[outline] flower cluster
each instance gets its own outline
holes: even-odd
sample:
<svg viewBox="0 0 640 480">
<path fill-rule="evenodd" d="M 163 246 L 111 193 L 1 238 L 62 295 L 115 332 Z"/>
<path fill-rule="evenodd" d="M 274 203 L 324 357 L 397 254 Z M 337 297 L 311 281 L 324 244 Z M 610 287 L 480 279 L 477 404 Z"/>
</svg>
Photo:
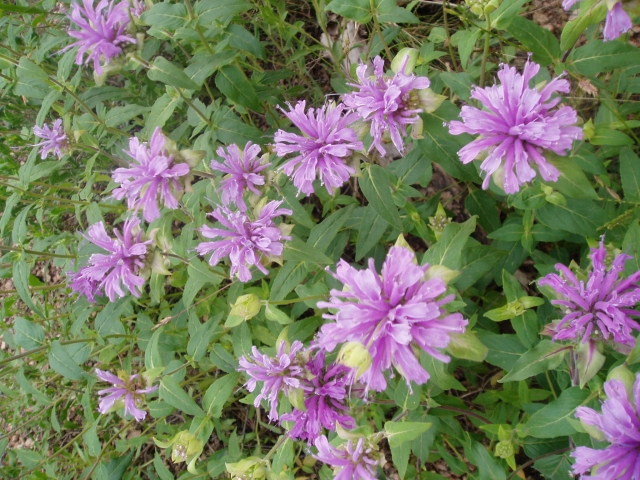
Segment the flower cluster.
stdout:
<svg viewBox="0 0 640 480">
<path fill-rule="evenodd" d="M 124 33 L 130 22 L 129 1 L 100 0 L 98 4 L 94 9 L 94 0 L 83 0 L 82 5 L 73 2 L 70 20 L 80 29 L 76 30 L 69 29 L 68 34 L 78 41 L 64 48 L 63 52 L 74 47 L 79 47 L 75 61 L 76 65 L 82 65 L 85 53 L 87 54 L 86 63 L 93 61 L 94 71 L 99 75 L 103 74 L 102 63 L 109 64 L 113 58 L 117 57 L 123 52 L 122 47 L 128 43 L 135 44 L 136 40 Z"/>
<path fill-rule="evenodd" d="M 576 416 L 587 426 L 595 427 L 595 433 L 599 440 L 605 440 L 610 444 L 605 450 L 597 450 L 586 447 L 579 447 L 570 455 L 577 460 L 572 468 L 574 474 L 582 474 L 581 479 L 602 480 L 631 480 L 639 478 L 640 474 L 640 413 L 638 409 L 640 402 L 640 375 L 638 375 L 632 388 L 627 389 L 622 380 L 612 379 L 604 383 L 604 391 L 608 398 L 603 402 L 601 415 L 591 408 L 581 406 L 576 409 Z M 593 469 L 593 475 L 583 475 Z"/>
<path fill-rule="evenodd" d="M 220 239 L 212 242 L 202 242 L 195 248 L 201 256 L 213 252 L 208 263 L 212 266 L 216 265 L 222 258 L 229 256 L 231 264 L 231 276 L 237 275 L 242 282 L 251 281 L 252 275 L 250 269 L 253 265 L 264 274 L 269 273 L 262 262 L 279 257 L 283 252 L 282 240 L 291 240 L 289 236 L 283 234 L 281 229 L 274 223 L 273 219 L 281 215 L 291 215 L 293 211 L 279 207 L 283 201 L 271 201 L 261 208 L 254 222 L 245 210 L 232 211 L 226 207 L 219 207 L 211 215 L 221 223 L 226 229 L 203 226 L 200 230 L 205 238 Z"/>
<path fill-rule="evenodd" d="M 142 233 L 139 228 L 140 220 L 134 217 L 129 217 L 125 222 L 121 233 L 114 228 L 115 239 L 108 237 L 103 222 L 95 224 L 89 228 L 85 238 L 110 253 L 106 254 L 97 253 L 90 256 L 89 265 L 80 268 L 77 273 L 67 272 L 72 290 L 86 296 L 91 303 L 95 301 L 95 295 L 104 292 L 110 301 L 115 301 L 116 297 L 125 297 L 123 287 L 136 297 L 140 297 L 140 287 L 146 282 L 139 274 L 141 269 L 145 266 L 148 246 L 152 240 L 142 241 Z"/>
<path fill-rule="evenodd" d="M 323 316 L 336 322 L 323 325 L 317 341 L 319 346 L 331 352 L 340 342 L 358 342 L 366 347 L 371 357 L 371 364 L 361 378 L 368 388 L 378 391 L 384 390 L 387 385 L 383 372 L 389 370 L 393 364 L 406 381 L 424 384 L 429 378 L 429 374 L 420 364 L 414 352 L 414 345 L 440 361 L 447 362 L 451 359 L 436 349 L 448 346 L 450 333 L 463 333 L 468 322 L 458 313 L 448 314 L 443 307 L 454 299 L 453 295 L 444 295 L 447 289 L 445 282 L 439 278 L 424 279 L 430 265 L 417 266 L 413 252 L 403 247 L 392 247 L 383 264 L 381 276 L 377 272 L 371 258 L 367 269 L 357 270 L 341 259 L 333 276 L 345 285 L 342 290 L 332 289 L 330 302 L 318 302 L 318 307 L 331 309 L 337 313 Z"/>
<path fill-rule="evenodd" d="M 350 416 L 345 414 L 349 369 L 341 365 L 334 364 L 325 367 L 325 355 L 321 351 L 313 357 L 310 350 L 304 349 L 301 342 L 295 341 L 288 350 L 286 344 L 283 340 L 279 345 L 277 355 L 273 358 L 261 353 L 253 346 L 252 356 L 239 358 L 240 370 L 246 373 L 250 378 L 246 385 L 249 391 L 255 390 L 258 381 L 263 383 L 260 393 L 256 398 L 254 405 L 258 408 L 262 400 L 266 399 L 270 405 L 269 420 L 282 422 L 291 421 L 295 423 L 289 432 L 289 436 L 295 439 L 303 439 L 312 444 L 320 435 L 323 427 L 329 430 L 335 430 L 337 421 L 343 428 L 355 428 L 355 422 Z M 300 402 L 292 401 L 294 407 L 293 412 L 279 416 L 278 411 L 278 396 L 281 391 L 291 399 L 299 398 Z"/>
<path fill-rule="evenodd" d="M 377 445 L 373 445 L 368 442 L 366 438 L 361 437 L 355 442 L 351 440 L 337 448 L 330 445 L 326 437 L 321 435 L 315 442 L 318 453 L 314 457 L 334 468 L 334 480 L 377 480 L 377 467 L 382 467 L 386 462 L 384 454 L 378 450 Z"/>
<path fill-rule="evenodd" d="M 491 175 L 495 173 L 504 178 L 500 181 L 506 193 L 516 193 L 521 185 L 532 180 L 536 175 L 534 164 L 545 181 L 557 181 L 560 172 L 542 156 L 545 149 L 563 157 L 571 148 L 574 140 L 583 138 L 582 129 L 573 125 L 577 122 L 577 112 L 567 105 L 553 111 L 560 101 L 560 97 L 552 98 L 555 92 L 569 93 L 570 86 L 567 80 L 556 78 L 539 90 L 528 85 L 540 69 L 538 65 L 528 60 L 521 75 L 514 68 L 504 64 L 498 74 L 501 84 L 483 88 L 474 87 L 470 96 L 479 101 L 487 110 L 463 105 L 461 113 L 462 121 L 450 121 L 449 132 L 453 135 L 467 133 L 481 136 L 458 151 L 462 163 L 469 163 L 482 154 L 487 155 L 480 167 L 486 174 L 483 184 L 484 189 L 488 188 Z"/>
<path fill-rule="evenodd" d="M 554 328 L 553 340 L 572 340 L 586 342 L 590 340 L 608 340 L 631 347 L 635 346 L 635 339 L 632 334 L 633 330 L 640 330 L 640 324 L 630 316 L 640 317 L 640 312 L 632 307 L 640 302 L 640 270 L 625 279 L 620 278 L 625 262 L 632 257 L 622 253 L 615 257 L 608 269 L 605 261 L 607 253 L 602 240 L 599 247 L 591 250 L 590 256 L 592 264 L 592 269 L 585 280 L 579 280 L 571 270 L 562 264 L 556 264 L 555 268 L 563 275 L 550 274 L 539 280 L 538 285 L 551 287 L 559 298 L 550 302 L 561 307 L 565 316 Z"/>
<path fill-rule="evenodd" d="M 45 159 L 50 151 L 60 159 L 68 148 L 68 138 L 64 131 L 62 124 L 62 119 L 57 119 L 50 128 L 46 123 L 42 127 L 34 126 L 33 129 L 34 135 L 44 140 L 44 141 L 33 145 L 40 148 L 41 159 Z"/>
<path fill-rule="evenodd" d="M 310 108 L 305 114 L 305 101 L 301 101 L 284 113 L 302 132 L 303 136 L 279 130 L 275 135 L 275 151 L 277 155 L 284 156 L 290 153 L 300 154 L 280 167 L 293 181 L 298 190 L 308 195 L 314 192 L 313 182 L 317 177 L 330 193 L 344 184 L 355 171 L 344 162 L 353 152 L 364 148 L 363 144 L 358 140 L 355 132 L 348 125 L 357 120 L 357 115 L 352 113 L 344 113 L 345 107 L 341 104 L 330 104 L 318 109 Z"/>
<path fill-rule="evenodd" d="M 117 376 L 111 373 L 95 368 L 96 376 L 101 380 L 112 384 L 114 386 L 100 391 L 97 393 L 102 396 L 98 409 L 100 413 L 105 414 L 123 405 L 125 415 L 131 414 L 137 422 L 144 420 L 146 416 L 146 412 L 138 408 L 141 404 L 145 394 L 153 392 L 157 390 L 159 386 L 143 387 L 141 378 L 139 374 L 129 375 L 122 371 L 118 372 Z"/>
<path fill-rule="evenodd" d="M 608 41 L 615 40 L 628 31 L 634 26 L 629 15 L 623 8 L 623 1 L 610 0 L 606 0 L 607 9 L 608 9 L 603 32 L 604 41 Z M 565 10 L 568 10 L 580 0 L 564 0 L 562 5 Z"/>
<path fill-rule="evenodd" d="M 223 147 L 219 147 L 216 152 L 221 157 L 225 160 L 222 164 L 216 161 L 210 162 L 210 168 L 227 174 L 220 184 L 221 198 L 223 205 L 228 205 L 233 202 L 241 210 L 246 210 L 246 206 L 243 200 L 243 193 L 248 190 L 259 196 L 260 192 L 256 187 L 264 185 L 265 181 L 264 176 L 259 173 L 272 165 L 269 163 L 262 163 L 259 157 L 261 150 L 260 146 L 248 141 L 242 153 L 237 145 L 233 144 L 227 147 L 227 152 Z"/>
<path fill-rule="evenodd" d="M 127 198 L 128 208 L 137 210 L 141 208 L 145 221 L 150 222 L 161 217 L 158 205 L 158 199 L 169 209 L 176 209 L 180 206 L 174 194 L 183 190 L 177 179 L 189 175 L 190 169 L 186 163 L 174 163 L 174 158 L 165 147 L 165 138 L 158 126 L 152 134 L 149 144 L 139 141 L 137 137 L 132 137 L 129 142 L 129 151 L 124 151 L 133 159 L 134 165 L 128 168 L 117 168 L 113 174 L 113 181 L 121 185 L 113 191 L 112 196 L 119 200 Z"/>
<path fill-rule="evenodd" d="M 405 75 L 405 68 L 409 59 L 408 55 L 396 73 L 392 76 L 384 76 L 384 60 L 378 56 L 373 60 L 374 68 L 374 76 L 370 78 L 367 74 L 368 67 L 365 63 L 358 67 L 356 72 L 360 83 L 350 85 L 357 88 L 355 92 L 343 95 L 343 101 L 346 106 L 354 109 L 364 122 L 370 122 L 370 133 L 373 138 L 373 142 L 370 149 L 375 147 L 382 156 L 386 153 L 382 143 L 384 133 L 388 132 L 395 147 L 401 153 L 405 152 L 402 136 L 407 134 L 406 127 L 420 121 L 418 113 L 423 112 L 416 91 L 427 89 L 431 83 L 427 77 L 418 77 L 414 74 Z"/>
</svg>

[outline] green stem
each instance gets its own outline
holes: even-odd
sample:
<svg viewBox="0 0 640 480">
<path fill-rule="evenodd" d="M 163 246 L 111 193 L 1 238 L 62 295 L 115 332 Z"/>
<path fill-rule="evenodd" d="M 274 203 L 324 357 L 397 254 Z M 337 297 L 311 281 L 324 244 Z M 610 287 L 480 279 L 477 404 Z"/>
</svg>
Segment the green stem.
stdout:
<svg viewBox="0 0 640 480">
<path fill-rule="evenodd" d="M 46 257 L 57 258 L 66 258 L 75 259 L 78 257 L 74 255 L 55 254 L 53 253 L 43 252 L 37 251 L 8 246 L 0 245 L 0 250 L 4 250 L 8 251 L 19 252 Z"/>
<path fill-rule="evenodd" d="M 484 87 L 485 78 L 486 70 L 486 63 L 489 52 L 490 47 L 491 33 L 491 23 L 490 14 L 486 13 L 487 26 L 487 30 L 485 34 L 485 42 L 482 60 L 481 65 L 481 73 L 479 83 L 480 88 Z"/>
<path fill-rule="evenodd" d="M 380 38 L 388 58 L 390 62 L 394 59 L 391 51 L 388 46 L 384 37 L 379 23 L 377 18 L 377 14 L 376 7 L 374 3 L 374 0 L 370 0 L 370 4 L 373 14 L 372 16 L 374 21 L 374 25 L 377 32 Z"/>
<path fill-rule="evenodd" d="M 295 299 L 279 301 L 264 301 L 270 305 L 278 306 L 279 305 L 287 305 L 295 303 L 304 302 L 311 300 L 321 299 L 326 298 L 326 295 L 313 295 L 315 296 L 302 297 Z"/>
<path fill-rule="evenodd" d="M 444 0 L 443 7 L 443 19 L 448 46 L 449 51 L 453 66 L 455 71 L 457 71 L 458 67 L 453 48 L 451 41 L 451 36 L 448 23 L 448 15 L 447 11 L 448 7 L 448 0 Z"/>
<path fill-rule="evenodd" d="M 194 13 L 190 0 L 184 0 L 191 20 L 195 21 L 195 29 L 203 45 L 207 50 L 211 54 L 215 53 L 204 36 L 200 27 L 197 21 L 197 17 Z"/>
<path fill-rule="evenodd" d="M 32 287 L 30 286 L 28 287 L 30 291 L 46 291 L 53 290 L 67 286 L 66 285 L 66 283 L 58 283 L 60 284 L 56 284 L 48 286 L 42 286 Z M 9 294 L 18 293 L 17 290 L 0 290 L 0 294 Z"/>
</svg>

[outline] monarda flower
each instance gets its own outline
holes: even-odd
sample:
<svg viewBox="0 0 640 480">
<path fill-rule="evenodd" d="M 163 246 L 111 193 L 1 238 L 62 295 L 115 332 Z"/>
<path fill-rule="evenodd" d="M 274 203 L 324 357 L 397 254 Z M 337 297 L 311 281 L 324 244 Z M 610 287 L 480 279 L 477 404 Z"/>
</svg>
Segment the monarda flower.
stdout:
<svg viewBox="0 0 640 480">
<path fill-rule="evenodd" d="M 423 111 L 418 91 L 427 89 L 431 83 L 427 77 L 419 77 L 414 74 L 405 75 L 405 69 L 409 56 L 405 58 L 397 72 L 392 76 L 384 76 L 384 60 L 378 56 L 373 60 L 374 68 L 374 74 L 371 78 L 367 76 L 368 65 L 364 64 L 360 65 L 356 71 L 360 84 L 349 84 L 357 88 L 355 92 L 343 95 L 342 100 L 347 107 L 354 109 L 362 120 L 370 123 L 370 131 L 373 141 L 369 149 L 375 147 L 382 156 L 386 154 L 383 144 L 383 136 L 387 131 L 395 147 L 400 153 L 404 152 L 403 136 L 407 135 L 406 126 L 421 122 L 418 114 Z"/>
<path fill-rule="evenodd" d="M 102 221 L 90 227 L 85 238 L 110 253 L 106 254 L 95 253 L 90 256 L 88 265 L 80 268 L 77 273 L 66 272 L 70 279 L 70 286 L 75 292 L 85 295 L 89 301 L 93 301 L 95 295 L 104 292 L 111 302 L 115 301 L 117 297 L 122 297 L 126 295 L 123 287 L 136 297 L 140 297 L 140 288 L 145 282 L 144 278 L 138 274 L 145 265 L 147 257 L 147 247 L 152 240 L 142 241 L 142 232 L 139 228 L 140 220 L 134 217 L 129 217 L 125 222 L 121 233 L 114 228 L 115 239 L 110 238 L 106 232 Z"/>
<path fill-rule="evenodd" d="M 585 425 L 590 426 L 589 432 L 600 440 L 606 440 L 610 445 L 602 451 L 582 446 L 578 448 L 570 455 L 577 460 L 572 467 L 574 474 L 581 474 L 581 479 L 602 480 L 634 480 L 640 478 L 640 417 L 638 408 L 640 404 L 640 375 L 638 375 L 632 388 L 627 389 L 622 381 L 617 379 L 612 379 L 604 383 L 604 391 L 608 398 L 603 402 L 601 415 L 591 408 L 581 406 L 577 408 L 575 416 L 581 420 Z M 584 475 L 591 470 L 592 475 Z"/>
<path fill-rule="evenodd" d="M 103 415 L 123 406 L 125 415 L 131 414 L 137 422 L 144 420 L 146 416 L 146 412 L 137 407 L 142 404 L 145 394 L 158 390 L 158 386 L 146 387 L 143 384 L 142 378 L 138 374 L 130 375 L 123 371 L 119 371 L 117 376 L 108 372 L 96 369 L 96 376 L 101 380 L 105 382 L 111 383 L 113 387 L 101 390 L 97 393 L 102 396 L 97 410 Z"/>
<path fill-rule="evenodd" d="M 276 259 L 282 255 L 284 247 L 282 241 L 292 239 L 287 235 L 283 235 L 283 230 L 289 230 L 286 225 L 277 226 L 272 219 L 281 215 L 293 215 L 290 209 L 278 208 L 283 201 L 272 201 L 261 207 L 255 221 L 250 218 L 245 210 L 232 211 L 225 207 L 218 208 L 210 214 L 222 224 L 226 229 L 204 226 L 200 229 L 204 237 L 213 239 L 221 238 L 212 242 L 202 242 L 195 248 L 201 256 L 213 251 L 209 262 L 210 266 L 214 266 L 223 258 L 228 256 L 231 263 L 230 275 L 238 277 L 243 283 L 252 279 L 250 268 L 254 266 L 264 274 L 269 272 L 261 262 Z"/>
<path fill-rule="evenodd" d="M 243 194 L 247 190 L 259 196 L 260 192 L 256 187 L 265 184 L 265 178 L 260 173 L 271 165 L 270 163 L 262 163 L 259 157 L 261 150 L 260 146 L 248 142 L 242 152 L 236 144 L 228 145 L 226 153 L 224 147 L 219 147 L 216 152 L 221 157 L 225 160 L 223 164 L 213 160 L 210 165 L 211 169 L 223 172 L 227 174 L 220 184 L 221 198 L 223 204 L 228 205 L 233 202 L 240 209 L 246 208 L 243 198 Z"/>
<path fill-rule="evenodd" d="M 553 340 L 570 340 L 586 342 L 590 340 L 609 340 L 632 348 L 635 344 L 635 339 L 632 334 L 633 330 L 640 330 L 640 324 L 630 316 L 640 316 L 640 311 L 633 308 L 640 300 L 640 270 L 625 279 L 620 278 L 625 262 L 632 257 L 623 253 L 618 254 L 607 268 L 605 261 L 607 253 L 602 240 L 599 247 L 591 250 L 590 257 L 593 267 L 588 273 L 586 280 L 579 280 L 569 268 L 561 264 L 556 264 L 555 267 L 562 275 L 550 274 L 538 281 L 539 286 L 550 286 L 558 297 L 552 304 L 560 306 L 564 314 L 562 319 L 553 329 Z"/>
<path fill-rule="evenodd" d="M 604 41 L 610 41 L 618 38 L 632 28 L 633 24 L 629 15 L 623 8 L 623 2 L 615 0 L 605 0 L 608 12 L 607 13 L 603 33 Z M 580 0 L 563 0 L 563 9 L 568 10 Z"/>
<path fill-rule="evenodd" d="M 570 85 L 567 80 L 556 78 L 540 89 L 529 87 L 529 82 L 538 73 L 540 66 L 528 60 L 521 75 L 514 68 L 504 64 L 498 74 L 501 84 L 483 88 L 474 87 L 471 94 L 486 110 L 464 105 L 461 112 L 462 121 L 450 121 L 449 132 L 453 135 L 467 133 L 481 136 L 459 150 L 460 160 L 467 165 L 481 154 L 487 155 L 480 167 L 486 174 L 482 187 L 488 189 L 491 174 L 495 173 L 504 178 L 501 182 L 506 193 L 517 193 L 522 185 L 536 177 L 535 165 L 544 181 L 557 181 L 560 172 L 544 158 L 543 151 L 549 150 L 562 157 L 572 148 L 573 140 L 583 138 L 582 129 L 573 125 L 577 122 L 577 112 L 572 108 L 567 106 L 551 111 L 561 101 L 559 97 L 551 98 L 555 92 L 569 93 Z"/>
<path fill-rule="evenodd" d="M 383 372 L 394 366 L 407 382 L 413 381 L 420 385 L 428 381 L 430 375 L 420 364 L 414 352 L 414 345 L 440 361 L 449 362 L 450 358 L 436 349 L 448 346 L 451 333 L 464 333 L 468 321 L 458 313 L 448 314 L 443 307 L 454 299 L 454 295 L 444 295 L 447 288 L 445 282 L 439 278 L 424 279 L 430 265 L 416 265 L 414 252 L 403 247 L 391 247 L 380 274 L 376 271 L 373 259 L 369 260 L 368 269 L 357 270 L 341 259 L 338 265 L 334 277 L 345 285 L 342 290 L 331 289 L 329 302 L 318 302 L 318 308 L 329 308 L 337 313 L 322 315 L 336 322 L 323 325 L 317 341 L 319 346 L 331 352 L 340 342 L 359 342 L 370 352 L 371 364 L 359 379 L 368 387 L 377 391 L 383 391 L 387 385 Z"/>
<path fill-rule="evenodd" d="M 158 202 L 162 202 L 164 206 L 170 209 L 176 209 L 180 206 L 174 194 L 183 190 L 178 179 L 189 174 L 191 168 L 185 163 L 174 163 L 174 156 L 170 154 L 165 147 L 165 138 L 159 127 L 154 130 L 149 143 L 141 142 L 134 137 L 129 140 L 129 151 L 125 151 L 133 160 L 133 166 L 126 168 L 117 168 L 113 174 L 113 181 L 121 185 L 112 191 L 112 196 L 117 199 L 127 198 L 128 208 L 137 210 L 141 208 L 145 221 L 150 222 L 161 217 Z"/>
<path fill-rule="evenodd" d="M 325 367 L 325 355 L 323 351 L 310 358 L 305 367 L 305 374 L 302 381 L 301 388 L 303 397 L 304 411 L 296 408 L 290 413 L 281 416 L 280 422 L 291 421 L 295 423 L 289 432 L 289 436 L 295 439 L 303 439 L 312 444 L 320 436 L 323 427 L 331 431 L 335 430 L 337 421 L 343 428 L 353 429 L 356 425 L 352 417 L 344 413 L 347 409 L 345 401 L 349 384 L 350 369 L 342 365 L 334 364 Z"/>
<path fill-rule="evenodd" d="M 292 181 L 298 190 L 308 195 L 314 192 L 313 182 L 317 177 L 330 193 L 344 184 L 355 170 L 346 164 L 346 159 L 356 151 L 365 148 L 349 125 L 357 120 L 358 116 L 352 113 L 345 113 L 343 104 L 330 104 L 317 109 L 311 108 L 305 113 L 305 101 L 300 101 L 288 112 L 282 111 L 301 131 L 303 135 L 278 130 L 274 136 L 275 142 L 274 148 L 277 155 L 283 157 L 291 153 L 299 154 L 279 168 L 294 180 Z"/>
<path fill-rule="evenodd" d="M 62 126 L 62 119 L 58 119 L 53 124 L 51 128 L 45 124 L 41 127 L 35 126 L 33 128 L 34 135 L 44 140 L 44 141 L 33 145 L 40 148 L 41 159 L 45 159 L 50 151 L 60 159 L 64 154 L 68 147 L 68 138 Z"/>
<path fill-rule="evenodd" d="M 93 61 L 94 70 L 99 76 L 103 73 L 102 64 L 109 64 L 112 59 L 120 55 L 123 51 L 122 47 L 127 44 L 135 44 L 136 40 L 126 35 L 125 31 L 130 22 L 129 9 L 129 2 L 125 0 L 117 3 L 113 0 L 101 0 L 94 9 L 93 0 L 83 0 L 82 5 L 78 3 L 72 4 L 72 12 L 69 19 L 80 29 L 76 30 L 69 29 L 68 34 L 78 40 L 61 51 L 63 52 L 74 47 L 79 47 L 75 61 L 76 65 L 82 65 L 84 54 L 87 53 L 85 64 Z"/>
<path fill-rule="evenodd" d="M 306 359 L 302 358 L 304 353 L 303 344 L 295 340 L 289 349 L 283 340 L 279 345 L 276 357 L 270 357 L 265 354 L 261 354 L 255 346 L 252 349 L 252 356 L 243 356 L 239 358 L 240 371 L 245 372 L 250 378 L 245 385 L 249 392 L 254 392 L 258 382 L 262 382 L 263 386 L 259 394 L 255 399 L 254 405 L 257 409 L 265 398 L 270 406 L 268 417 L 272 421 L 277 421 L 279 417 L 278 412 L 278 396 L 281 391 L 287 396 L 290 389 L 300 389 L 305 367 Z"/>
<path fill-rule="evenodd" d="M 332 467 L 334 471 L 334 480 L 377 480 L 377 473 L 378 467 L 384 466 L 386 460 L 383 452 L 379 451 L 377 445 L 372 445 L 365 437 L 360 437 L 357 441 L 353 440 L 348 440 L 348 442 L 336 448 L 330 444 L 325 436 L 321 436 L 315 440 L 315 445 L 318 450 L 317 454 L 313 456 L 320 461 Z"/>
</svg>

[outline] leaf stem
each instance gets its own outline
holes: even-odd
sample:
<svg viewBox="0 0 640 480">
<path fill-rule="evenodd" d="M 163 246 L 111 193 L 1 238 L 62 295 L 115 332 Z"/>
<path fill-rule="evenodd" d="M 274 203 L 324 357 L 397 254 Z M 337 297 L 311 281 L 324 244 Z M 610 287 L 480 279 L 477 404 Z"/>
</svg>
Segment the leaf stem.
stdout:
<svg viewBox="0 0 640 480">
<path fill-rule="evenodd" d="M 481 65 L 481 73 L 479 83 L 480 88 L 483 88 L 485 80 L 487 58 L 489 53 L 491 36 L 491 23 L 490 14 L 486 13 L 487 26 L 487 30 L 485 34 L 485 41 L 484 48 Z"/>
</svg>

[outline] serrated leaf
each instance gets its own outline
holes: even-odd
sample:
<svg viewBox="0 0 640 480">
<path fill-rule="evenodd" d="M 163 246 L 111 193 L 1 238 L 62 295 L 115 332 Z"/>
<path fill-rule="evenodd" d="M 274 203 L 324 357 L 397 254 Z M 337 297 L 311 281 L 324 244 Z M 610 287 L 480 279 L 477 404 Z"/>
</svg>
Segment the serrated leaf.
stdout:
<svg viewBox="0 0 640 480">
<path fill-rule="evenodd" d="M 205 416 L 205 413 L 187 393 L 182 388 L 174 378 L 170 376 L 164 376 L 160 383 L 159 393 L 161 398 L 169 404 L 187 414 L 194 416 Z"/>
</svg>

